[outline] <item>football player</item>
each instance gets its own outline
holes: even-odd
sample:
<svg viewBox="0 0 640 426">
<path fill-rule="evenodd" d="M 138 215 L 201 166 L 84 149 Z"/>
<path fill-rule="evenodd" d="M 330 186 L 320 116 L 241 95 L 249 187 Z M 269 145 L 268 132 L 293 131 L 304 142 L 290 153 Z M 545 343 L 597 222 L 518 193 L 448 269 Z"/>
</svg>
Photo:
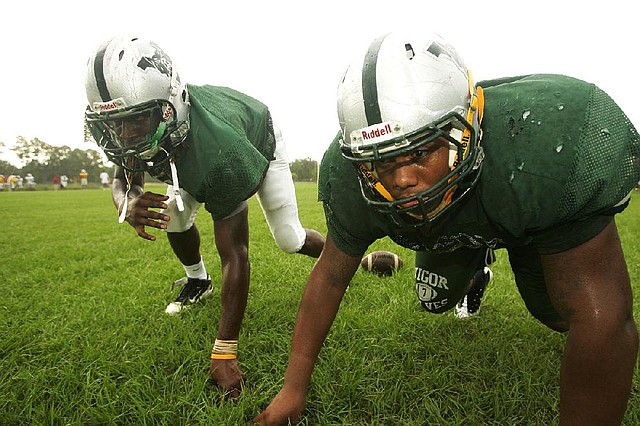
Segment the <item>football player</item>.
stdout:
<svg viewBox="0 0 640 426">
<path fill-rule="evenodd" d="M 299 220 L 294 186 L 281 133 L 273 124 L 268 107 L 249 96 L 229 88 L 191 85 L 182 82 L 170 57 L 154 42 L 137 37 L 118 36 L 104 42 L 91 55 L 87 65 L 85 83 L 88 105 L 85 116 L 86 123 L 98 145 L 116 166 L 112 184 L 113 200 L 121 222 L 127 221 L 142 238 L 153 241 L 157 238 L 147 232 L 146 227 L 165 230 L 171 247 L 185 269 L 186 277 L 175 283 L 183 286 L 178 296 L 165 310 L 172 315 L 212 294 L 212 285 L 200 252 L 200 236 L 194 221 L 202 203 L 213 219 L 215 244 L 221 260 L 221 316 L 216 340 L 211 353 L 210 371 L 215 384 L 237 397 L 243 377 L 237 362 L 238 337 L 247 301 L 250 272 L 248 249 L 249 236 L 247 199 L 256 194 L 272 234 L 279 248 L 288 253 L 299 253 L 318 258 L 324 244 L 324 238 L 318 231 L 303 228 Z M 168 184 L 166 195 L 143 191 L 145 172 Z"/>
<path fill-rule="evenodd" d="M 82 189 L 86 189 L 88 186 L 88 172 L 85 170 L 87 169 L 81 169 L 80 174 L 79 173 L 81 186 Z"/>
<path fill-rule="evenodd" d="M 328 229 L 327 245 L 309 277 L 296 319 L 289 362 L 282 388 L 266 410 L 252 420 L 262 425 L 286 424 L 300 420 L 314 364 L 346 290 L 365 251 L 376 239 L 388 236 L 400 245 L 416 251 L 416 297 L 429 312 L 439 313 L 453 308 L 489 250 L 506 249 L 519 293 L 531 315 L 554 331 L 568 333 L 560 374 L 560 424 L 600 425 L 621 423 L 627 406 L 639 340 L 633 316 L 630 281 L 614 217 L 627 207 L 631 191 L 640 179 L 640 140 L 635 127 L 610 97 L 595 85 L 562 75 L 525 75 L 476 83 L 454 47 L 437 36 L 390 33 L 374 40 L 349 66 L 338 88 L 339 133 L 324 155 L 320 169 L 319 198 L 323 201 Z"/>
</svg>

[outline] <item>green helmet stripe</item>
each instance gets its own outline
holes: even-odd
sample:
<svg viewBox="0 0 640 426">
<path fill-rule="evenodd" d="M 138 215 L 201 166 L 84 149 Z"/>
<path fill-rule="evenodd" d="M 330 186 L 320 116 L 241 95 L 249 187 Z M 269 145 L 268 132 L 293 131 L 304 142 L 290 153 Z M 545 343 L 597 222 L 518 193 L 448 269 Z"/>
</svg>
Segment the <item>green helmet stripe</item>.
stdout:
<svg viewBox="0 0 640 426">
<path fill-rule="evenodd" d="M 386 34 L 373 41 L 370 45 L 364 60 L 362 71 L 362 88 L 365 112 L 366 118 L 369 125 L 377 124 L 382 122 L 381 113 L 379 108 L 377 87 L 376 70 L 377 60 L 380 47 L 386 36 Z"/>
</svg>

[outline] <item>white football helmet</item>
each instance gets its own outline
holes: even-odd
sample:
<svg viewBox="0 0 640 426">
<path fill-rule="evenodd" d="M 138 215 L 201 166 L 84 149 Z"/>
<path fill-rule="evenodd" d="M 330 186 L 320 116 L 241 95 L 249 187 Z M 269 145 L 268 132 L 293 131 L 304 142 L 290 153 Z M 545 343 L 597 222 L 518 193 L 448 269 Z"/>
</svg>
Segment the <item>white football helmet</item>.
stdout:
<svg viewBox="0 0 640 426">
<path fill-rule="evenodd" d="M 85 119 L 93 137 L 111 161 L 131 171 L 149 171 L 168 160 L 174 149 L 186 139 L 189 127 L 189 101 L 186 86 L 182 83 L 171 59 L 158 45 L 151 41 L 129 36 L 117 36 L 100 45 L 88 61 L 85 76 L 85 87 L 89 105 L 86 110 Z"/>
<path fill-rule="evenodd" d="M 420 227 L 428 225 L 459 200 L 477 182 L 483 157 L 480 141 L 480 126 L 483 104 L 482 89 L 474 86 L 470 73 L 456 50 L 437 35 L 415 35 L 400 33 L 390 33 L 377 38 L 351 63 L 338 87 L 337 109 L 342 135 L 340 143 L 343 156 L 354 163 L 358 169 L 362 193 L 368 203 L 386 214 L 390 214 L 399 226 Z M 375 162 L 404 155 L 439 138 L 448 139 L 450 148 L 449 163 L 451 171 L 432 187 L 412 197 L 394 200 L 376 176 Z"/>
</svg>

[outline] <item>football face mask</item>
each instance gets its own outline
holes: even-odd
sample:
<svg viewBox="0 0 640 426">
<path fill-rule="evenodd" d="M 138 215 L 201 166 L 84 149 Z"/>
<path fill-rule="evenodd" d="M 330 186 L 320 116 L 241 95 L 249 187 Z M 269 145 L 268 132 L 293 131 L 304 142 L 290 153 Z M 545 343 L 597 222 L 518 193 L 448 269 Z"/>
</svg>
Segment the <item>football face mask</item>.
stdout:
<svg viewBox="0 0 640 426">
<path fill-rule="evenodd" d="M 157 166 L 168 160 L 172 148 L 180 144 L 186 136 L 187 132 L 186 123 L 178 121 L 173 107 L 169 101 L 159 99 L 142 103 L 135 106 L 97 112 L 87 109 L 85 116 L 87 124 L 94 138 L 109 160 L 131 171 L 144 171 Z M 101 109 L 94 106 L 94 110 Z"/>
<path fill-rule="evenodd" d="M 422 227 L 451 206 L 475 185 L 483 158 L 482 151 L 479 147 L 473 155 L 469 155 L 469 140 L 476 140 L 475 129 L 456 113 L 449 113 L 437 124 L 430 125 L 406 135 L 401 135 L 382 144 L 371 146 L 368 153 L 362 157 L 348 156 L 356 165 L 359 172 L 361 193 L 369 205 L 378 211 L 391 217 L 398 226 L 404 228 L 413 228 Z M 449 154 L 447 171 L 437 179 L 436 183 L 425 190 L 403 198 L 394 198 L 381 182 L 381 177 L 390 162 L 399 157 L 422 158 L 415 154 L 420 151 L 429 151 L 438 145 L 448 147 Z M 395 123 L 396 132 L 401 133 L 401 126 Z M 386 123 L 387 129 L 395 125 Z M 472 180 L 466 178 L 474 172 Z M 402 163 L 407 163 L 421 160 L 409 160 Z"/>
</svg>

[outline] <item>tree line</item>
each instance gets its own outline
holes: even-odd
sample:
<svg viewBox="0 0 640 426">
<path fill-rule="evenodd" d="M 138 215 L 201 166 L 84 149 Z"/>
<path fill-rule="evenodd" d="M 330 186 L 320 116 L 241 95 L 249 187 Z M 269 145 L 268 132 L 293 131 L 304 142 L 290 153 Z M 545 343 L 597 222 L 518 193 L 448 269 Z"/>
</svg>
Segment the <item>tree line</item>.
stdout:
<svg viewBox="0 0 640 426">
<path fill-rule="evenodd" d="M 73 149 L 68 146 L 53 146 L 37 138 L 29 140 L 21 136 L 17 136 L 15 145 L 11 149 L 24 166 L 18 167 L 0 158 L 0 174 L 7 176 L 12 174 L 24 176 L 28 173 L 32 174 L 38 183 L 52 183 L 54 176 L 66 175 L 70 177 L 76 177 L 83 168 L 88 172 L 90 182 L 99 182 L 99 176 L 102 171 L 107 171 L 111 177 L 113 165 L 97 150 L 91 149 Z M 310 158 L 295 160 L 289 164 L 295 181 L 317 182 L 318 163 Z M 5 144 L 0 142 L 0 157 L 6 148 Z"/>
<path fill-rule="evenodd" d="M 6 176 L 11 174 L 24 176 L 30 172 L 35 178 L 37 183 L 52 183 L 54 176 L 68 175 L 70 178 L 77 177 L 82 169 L 87 171 L 90 181 L 99 182 L 99 174 L 103 171 L 109 172 L 112 168 L 98 151 L 93 149 L 73 149 L 68 146 L 53 146 L 37 138 L 29 140 L 21 136 L 17 136 L 15 145 L 10 149 L 18 158 L 23 166 L 19 167 L 4 160 L 0 160 L 0 173 Z M 0 155 L 6 149 L 5 145 L 0 143 Z"/>
</svg>

